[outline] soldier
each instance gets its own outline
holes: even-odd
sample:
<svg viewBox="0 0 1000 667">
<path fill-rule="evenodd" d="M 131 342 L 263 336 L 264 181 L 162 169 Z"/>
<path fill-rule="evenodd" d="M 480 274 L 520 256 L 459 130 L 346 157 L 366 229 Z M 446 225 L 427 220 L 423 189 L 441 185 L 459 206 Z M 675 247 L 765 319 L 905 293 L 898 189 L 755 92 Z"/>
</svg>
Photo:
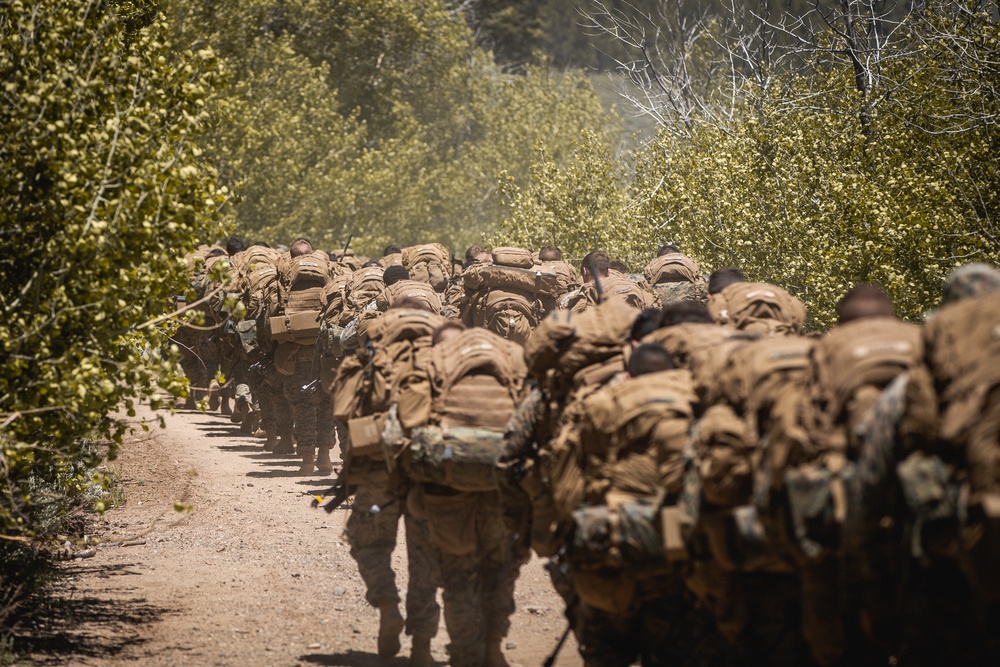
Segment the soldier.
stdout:
<svg viewBox="0 0 1000 667">
<path fill-rule="evenodd" d="M 574 531 L 567 551 L 574 588 L 580 599 L 580 652 L 587 667 L 627 667 L 638 657 L 644 666 L 709 660 L 718 647 L 703 642 L 712 621 L 687 601 L 681 565 L 686 556 L 674 507 L 680 498 L 688 433 L 696 400 L 689 372 L 674 369 L 670 354 L 660 345 L 647 343 L 636 347 L 630 356 L 627 379 L 606 385 L 584 399 L 576 434 L 570 437 L 581 482 L 576 486 L 573 517 Z"/>
<path fill-rule="evenodd" d="M 515 609 L 514 586 L 520 567 L 528 560 L 526 503 L 513 503 L 497 489 L 493 468 L 503 442 L 503 428 L 523 394 L 525 370 L 521 348 L 483 329 L 465 329 L 458 323 L 448 323 L 437 328 L 425 362 L 418 361 L 399 391 L 399 419 L 415 444 L 408 452 L 407 473 L 420 483 L 420 498 L 440 560 L 445 618 L 451 641 L 448 647 L 449 663 L 455 667 L 507 667 L 501 644 L 509 629 L 509 618 Z"/>
<path fill-rule="evenodd" d="M 410 666 L 427 667 L 432 664 L 430 643 L 438 628 L 439 608 L 435 599 L 439 575 L 426 521 L 415 512 L 415 505 L 406 501 L 410 489 L 396 471 L 390 476 L 382 445 L 382 425 L 399 389 L 399 384 L 413 363 L 417 351 L 429 344 L 432 331 L 446 320 L 427 310 L 421 302 L 403 298 L 380 317 L 365 321 L 361 329 L 363 342 L 356 352 L 347 356 L 339 368 L 334 383 L 333 409 L 337 418 L 346 422 L 350 433 L 343 472 L 349 485 L 356 488 L 355 499 L 347 524 L 346 536 L 367 589 L 366 600 L 380 612 L 378 652 L 381 657 L 393 657 L 400 649 L 399 635 L 404 630 L 413 637 Z M 404 522 L 409 573 L 405 624 L 398 608 L 400 600 L 391 563 L 400 519 Z"/>
<path fill-rule="evenodd" d="M 391 244 L 385 247 L 383 251 L 383 258 L 377 262 L 383 268 L 387 268 L 391 266 L 402 266 L 402 250 L 399 245 Z"/>
<path fill-rule="evenodd" d="M 283 391 L 291 409 L 297 452 L 303 461 L 299 471 L 302 476 L 315 474 L 317 463 L 326 475 L 333 470 L 329 451 L 334 444 L 335 426 L 327 398 L 320 385 L 320 353 L 316 345 L 319 335 L 321 314 L 325 304 L 325 287 L 331 276 L 331 266 L 325 253 L 314 252 L 308 239 L 298 238 L 291 246 L 288 259 L 283 267 L 281 299 L 282 316 L 289 325 L 288 338 L 278 344 L 275 354 L 275 366 L 284 377 Z M 300 316 L 298 320 L 289 319 L 291 315 Z"/>
<path fill-rule="evenodd" d="M 427 283 L 411 280 L 408 270 L 402 266 L 390 266 L 383 272 L 384 289 L 375 300 L 376 308 L 384 313 L 397 300 L 403 298 L 410 298 L 420 300 L 427 309 L 437 313 L 441 313 L 442 307 L 440 297 L 433 287 Z"/>
<path fill-rule="evenodd" d="M 605 253 L 595 250 L 584 257 L 582 263 L 583 287 L 565 297 L 560 305 L 575 312 L 581 312 L 604 299 L 622 299 L 634 307 L 641 309 L 655 305 L 654 297 L 621 273 L 610 271 L 610 261 Z"/>
</svg>

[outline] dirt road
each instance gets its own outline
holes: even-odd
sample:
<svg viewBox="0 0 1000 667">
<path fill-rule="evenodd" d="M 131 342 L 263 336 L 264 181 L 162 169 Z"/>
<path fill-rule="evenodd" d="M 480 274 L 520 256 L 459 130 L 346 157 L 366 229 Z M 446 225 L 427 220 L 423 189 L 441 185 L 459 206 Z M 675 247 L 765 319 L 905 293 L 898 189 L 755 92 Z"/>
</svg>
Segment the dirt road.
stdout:
<svg viewBox="0 0 1000 667">
<path fill-rule="evenodd" d="M 265 453 L 260 440 L 240 435 L 237 427 L 219 414 L 181 412 L 167 418 L 167 428 L 131 436 L 117 461 L 109 465 L 122 479 L 127 503 L 106 513 L 91 530 L 99 542 L 94 557 L 68 562 L 54 598 L 20 634 L 19 643 L 30 648 L 29 665 L 116 665 L 130 662 L 145 665 L 342 665 L 349 666 L 406 665 L 408 642 L 395 660 L 381 661 L 375 653 L 378 613 L 364 602 L 364 586 L 341 535 L 348 511 L 328 513 L 309 508 L 309 497 L 331 486 L 331 479 L 297 477 L 297 460 Z M 505 651 L 512 665 L 540 666 L 564 628 L 561 601 L 551 588 L 540 561 L 534 559 L 523 569 L 516 591 L 517 611 Z M 565 646 L 557 666 L 581 665 L 572 638 Z M 432 646 L 435 659 L 446 664 L 444 620 Z M 398 545 L 394 558 L 401 591 L 405 591 L 405 551 Z"/>
</svg>

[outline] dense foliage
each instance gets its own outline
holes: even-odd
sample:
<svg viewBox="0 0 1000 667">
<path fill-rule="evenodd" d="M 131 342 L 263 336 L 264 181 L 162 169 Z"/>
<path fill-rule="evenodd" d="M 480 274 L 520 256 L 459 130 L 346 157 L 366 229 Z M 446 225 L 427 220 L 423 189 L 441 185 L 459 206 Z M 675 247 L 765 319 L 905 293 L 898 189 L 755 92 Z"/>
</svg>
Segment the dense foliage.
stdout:
<svg viewBox="0 0 1000 667">
<path fill-rule="evenodd" d="M 501 170 L 523 182 L 537 147 L 561 161 L 582 129 L 589 128 L 612 140 L 615 125 L 586 79 L 576 74 L 558 75 L 538 65 L 517 76 L 504 71 L 477 46 L 463 16 L 442 0 L 353 0 L 345 2 L 254 0 L 210 3 L 178 0 L 168 3 L 179 40 L 193 48 L 208 44 L 221 55 L 233 76 L 219 107 L 225 118 L 205 144 L 206 152 L 235 196 L 227 215 L 244 235 L 283 243 L 303 234 L 328 249 L 343 243 L 351 233 L 357 250 L 376 255 L 386 243 L 411 244 L 432 236 L 460 252 L 467 244 L 480 243 L 506 211 L 496 185 Z"/>
<path fill-rule="evenodd" d="M 696 77 L 681 67 L 657 72 L 659 90 L 635 101 L 656 113 L 660 137 L 637 151 L 631 175 L 621 175 L 607 146 L 596 152 L 592 141 L 580 146 L 577 164 L 567 167 L 542 162 L 528 187 L 508 188 L 512 212 L 499 236 L 518 243 L 557 242 L 580 252 L 598 242 L 639 268 L 657 244 L 672 239 L 710 268 L 736 264 L 753 278 L 781 283 L 805 301 L 818 327 L 830 323 L 836 300 L 856 282 L 875 281 L 887 287 L 902 315 L 916 319 L 936 304 L 943 278 L 953 267 L 969 261 L 998 262 L 997 219 L 1000 207 L 998 60 L 1000 41 L 996 2 L 934 2 L 896 22 L 875 25 L 870 17 L 853 13 L 861 4 L 845 2 L 835 24 L 807 34 L 808 48 L 750 40 L 734 15 L 728 27 L 711 20 L 679 36 L 691 44 L 709 35 L 720 60 L 714 88 L 697 92 Z M 852 41 L 843 27 L 850 20 L 858 37 Z M 705 55 L 691 48 L 688 65 Z M 754 52 L 767 54 L 760 61 L 747 57 Z M 661 53 L 679 52 L 665 44 Z"/>
<path fill-rule="evenodd" d="M 93 439 L 109 443 L 112 456 L 123 429 L 112 413 L 119 407 L 131 412 L 136 399 L 153 396 L 159 374 L 165 387 L 181 392 L 172 360 L 162 354 L 154 335 L 137 336 L 137 326 L 164 311 L 181 282 L 183 267 L 178 259 L 201 238 L 220 233 L 212 219 L 224 196 L 215 187 L 216 176 L 194 141 L 205 125 L 220 76 L 219 64 L 212 49 L 180 50 L 171 45 L 165 23 L 141 4 L 101 1 L 15 0 L 0 4 L 0 225 L 3 251 L 0 255 L 0 462 L 0 529 L 4 580 L 12 573 L 6 567 L 11 541 L 37 535 L 58 524 L 41 521 L 53 514 L 51 505 L 67 502 L 91 484 L 92 464 L 109 452 L 88 443 Z"/>
</svg>

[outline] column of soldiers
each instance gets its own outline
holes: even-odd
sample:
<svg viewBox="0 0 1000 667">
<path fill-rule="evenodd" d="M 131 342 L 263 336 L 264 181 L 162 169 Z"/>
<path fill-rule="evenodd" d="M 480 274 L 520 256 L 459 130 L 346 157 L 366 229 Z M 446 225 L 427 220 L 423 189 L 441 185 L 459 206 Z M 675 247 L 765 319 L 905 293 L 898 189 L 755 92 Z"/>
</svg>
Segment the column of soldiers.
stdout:
<svg viewBox="0 0 1000 667">
<path fill-rule="evenodd" d="M 316 252 L 301 238 L 283 255 L 249 248 L 233 256 L 233 280 L 248 310 L 243 323 L 256 321 L 255 349 L 243 345 L 254 411 L 276 452 L 299 445 L 303 473 L 330 472 L 329 448 L 339 442 L 344 463 L 337 494 L 354 494 L 346 535 L 380 620 L 378 654 L 397 655 L 403 630 L 412 637 L 410 665 L 431 665 L 430 642 L 438 627 L 437 587 L 442 587 L 452 666 L 507 665 L 503 652 L 518 572 L 532 549 L 544 559 L 587 666 L 683 664 L 995 664 L 1000 655 L 1000 295 L 1000 271 L 980 264 L 960 268 L 946 283 L 943 305 L 922 327 L 896 319 L 890 298 L 876 285 L 860 285 L 844 295 L 837 308 L 838 324 L 826 334 L 807 332 L 803 303 L 777 285 L 751 281 L 733 266 L 702 276 L 695 261 L 667 243 L 640 275 L 596 251 L 584 256 L 579 274 L 553 245 L 538 250 L 471 247 L 458 267 L 440 244 L 386 248 L 382 260 L 364 262 Z M 405 526 L 410 575 L 404 620 L 391 563 L 400 518 Z M 301 281 L 303 257 L 315 257 L 314 285 Z"/>
</svg>

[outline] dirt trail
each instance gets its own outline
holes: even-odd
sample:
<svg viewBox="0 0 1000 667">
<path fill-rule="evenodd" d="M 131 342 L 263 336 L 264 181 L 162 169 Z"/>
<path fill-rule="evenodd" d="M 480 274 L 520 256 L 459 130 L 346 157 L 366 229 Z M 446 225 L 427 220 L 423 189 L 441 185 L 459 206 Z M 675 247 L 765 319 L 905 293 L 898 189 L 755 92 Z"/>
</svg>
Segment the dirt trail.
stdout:
<svg viewBox="0 0 1000 667">
<path fill-rule="evenodd" d="M 297 461 L 263 452 L 261 440 L 240 435 L 238 428 L 219 414 L 181 412 L 167 418 L 167 428 L 131 436 L 112 467 L 122 478 L 127 501 L 122 508 L 111 510 L 91 529 L 100 543 L 93 558 L 69 562 L 50 605 L 21 629 L 20 644 L 31 649 L 28 665 L 115 665 L 131 662 L 147 665 L 286 665 L 405 666 L 409 647 L 406 640 L 399 658 L 382 662 L 375 653 L 378 613 L 365 603 L 363 583 L 341 537 L 347 511 L 329 513 L 309 508 L 309 497 L 331 486 L 331 479 L 297 477 Z M 518 607 L 505 651 L 512 665 L 540 666 L 564 628 L 561 604 L 537 558 L 524 567 L 516 591 Z M 401 531 L 394 558 L 401 591 L 405 591 L 405 563 Z M 581 665 L 572 638 L 564 647 L 557 666 Z M 435 659 L 446 664 L 444 621 L 432 645 Z M 177 513 L 175 503 L 191 507 Z"/>
</svg>

